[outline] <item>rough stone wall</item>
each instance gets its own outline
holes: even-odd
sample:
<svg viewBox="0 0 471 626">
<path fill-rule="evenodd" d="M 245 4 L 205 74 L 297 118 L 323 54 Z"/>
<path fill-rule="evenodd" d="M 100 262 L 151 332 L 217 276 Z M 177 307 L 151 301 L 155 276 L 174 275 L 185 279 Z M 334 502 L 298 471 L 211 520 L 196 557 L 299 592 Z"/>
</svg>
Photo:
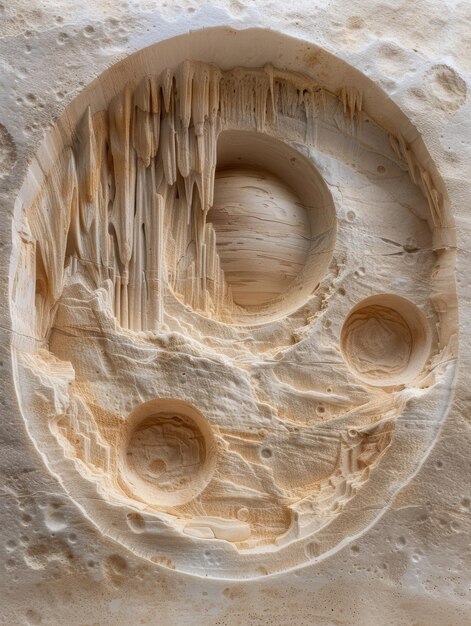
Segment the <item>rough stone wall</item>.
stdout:
<svg viewBox="0 0 471 626">
<path fill-rule="evenodd" d="M 23 2 L 17 0 L 0 4 L 0 124 L 1 282 L 0 337 L 2 389 L 1 438 L 3 575 L 0 583 L 3 597 L 2 620 L 5 624 L 297 624 L 468 624 L 470 617 L 469 591 L 471 556 L 468 538 L 471 528 L 469 389 L 470 344 L 469 337 L 469 227 L 471 107 L 469 97 L 471 58 L 471 6 L 466 2 L 328 2 L 218 2 L 217 7 L 195 2 Z M 43 461 L 26 434 L 18 406 L 11 369 L 11 323 L 8 302 L 8 276 L 11 251 L 11 223 L 14 203 L 28 166 L 44 135 L 69 103 L 104 70 L 135 51 L 168 38 L 210 26 L 269 28 L 317 45 L 345 60 L 379 85 L 403 111 L 419 131 L 447 187 L 458 235 L 457 282 L 460 316 L 460 359 L 454 401 L 435 446 L 412 481 L 399 493 L 381 519 L 359 539 L 322 562 L 294 572 L 252 582 L 206 581 L 163 569 L 142 560 L 100 534 L 65 496 L 61 486 L 46 470 Z M 310 60 L 314 67 L 320 60 L 314 56 Z"/>
</svg>

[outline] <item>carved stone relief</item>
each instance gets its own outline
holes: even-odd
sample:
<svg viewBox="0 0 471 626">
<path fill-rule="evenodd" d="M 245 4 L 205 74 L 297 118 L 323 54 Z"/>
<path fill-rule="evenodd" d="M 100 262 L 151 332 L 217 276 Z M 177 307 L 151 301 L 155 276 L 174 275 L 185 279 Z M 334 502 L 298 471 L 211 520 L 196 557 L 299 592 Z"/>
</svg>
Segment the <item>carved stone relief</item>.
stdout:
<svg viewBox="0 0 471 626">
<path fill-rule="evenodd" d="M 117 94 L 108 93 L 108 82 L 98 80 L 68 137 L 55 135 L 56 158 L 49 168 L 29 180 L 16 206 L 10 304 L 17 333 L 13 353 L 17 390 L 28 432 L 47 465 L 71 497 L 100 530 L 145 559 L 195 575 L 228 578 L 254 578 L 319 560 L 369 528 L 416 470 L 432 445 L 447 409 L 456 356 L 456 306 L 454 284 L 453 222 L 437 175 L 395 128 L 384 128 L 363 105 L 363 92 L 347 84 L 335 93 L 304 74 L 273 66 L 224 68 L 192 59 L 157 73 L 147 66 Z"/>
</svg>

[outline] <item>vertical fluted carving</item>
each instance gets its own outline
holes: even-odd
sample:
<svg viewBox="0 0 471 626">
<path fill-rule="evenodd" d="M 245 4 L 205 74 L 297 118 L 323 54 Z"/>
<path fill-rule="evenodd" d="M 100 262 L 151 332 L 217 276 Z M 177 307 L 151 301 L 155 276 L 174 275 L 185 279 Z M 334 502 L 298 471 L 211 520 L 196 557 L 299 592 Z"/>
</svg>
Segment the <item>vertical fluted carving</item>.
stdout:
<svg viewBox="0 0 471 626">
<path fill-rule="evenodd" d="M 134 90 L 129 87 L 112 99 L 107 110 L 92 114 L 88 108 L 80 124 L 73 149 L 66 150 L 47 179 L 44 188 L 31 212 L 32 231 L 38 243 L 37 280 L 37 302 L 42 315 L 48 315 L 62 293 L 64 266 L 71 275 L 78 272 L 98 288 L 107 281 L 114 314 L 122 327 L 137 331 L 156 330 L 164 323 L 164 287 L 166 283 L 186 304 L 208 316 L 229 320 L 235 305 L 219 259 L 214 228 L 207 220 L 208 211 L 213 206 L 218 137 L 222 129 L 241 127 L 261 132 L 277 126 L 279 118 L 293 119 L 303 128 L 307 140 L 315 142 L 317 117 L 326 107 L 327 94 L 306 78 L 267 66 L 261 70 L 238 69 L 223 72 L 217 68 L 200 62 L 186 61 L 174 72 L 168 69 L 158 77 L 146 77 Z M 412 179 L 421 186 L 429 200 L 434 221 L 440 223 L 441 200 L 427 171 L 421 168 L 401 137 L 390 140 L 398 156 L 407 163 Z M 354 88 L 343 88 L 336 98 L 354 132 L 361 125 L 362 95 Z"/>
</svg>

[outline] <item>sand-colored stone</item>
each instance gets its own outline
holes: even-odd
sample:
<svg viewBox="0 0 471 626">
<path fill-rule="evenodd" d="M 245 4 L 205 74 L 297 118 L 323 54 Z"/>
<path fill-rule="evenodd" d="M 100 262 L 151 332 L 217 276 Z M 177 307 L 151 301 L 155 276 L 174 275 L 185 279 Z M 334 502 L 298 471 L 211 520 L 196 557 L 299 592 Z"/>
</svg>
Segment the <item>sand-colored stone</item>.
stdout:
<svg viewBox="0 0 471 626">
<path fill-rule="evenodd" d="M 19 0 L 2 8 L 5 58 L 0 126 L 3 223 L 2 269 L 5 299 L 2 321 L 4 427 L 4 619 L 7 624 L 466 624 L 470 614 L 467 537 L 470 525 L 467 364 L 467 211 L 469 114 L 466 40 L 471 11 L 427 1 L 422 8 L 358 1 L 348 7 L 221 2 L 215 7 L 178 3 L 119 7 L 112 2 L 79 9 L 67 2 L 25 9 Z M 61 79 L 64 66 L 78 71 Z"/>
</svg>

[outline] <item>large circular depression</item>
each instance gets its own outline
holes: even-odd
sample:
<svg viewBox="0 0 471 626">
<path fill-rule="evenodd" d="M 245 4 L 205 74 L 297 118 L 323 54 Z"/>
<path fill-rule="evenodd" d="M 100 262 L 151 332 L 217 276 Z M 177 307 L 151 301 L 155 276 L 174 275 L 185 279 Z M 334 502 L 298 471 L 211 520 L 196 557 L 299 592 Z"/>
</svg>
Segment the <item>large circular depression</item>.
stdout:
<svg viewBox="0 0 471 626">
<path fill-rule="evenodd" d="M 217 249 L 226 281 L 230 287 L 235 308 L 231 317 L 234 322 L 248 324 L 266 322 L 291 313 L 304 303 L 320 283 L 331 259 L 335 243 L 336 218 L 333 200 L 325 183 L 313 164 L 297 150 L 288 144 L 266 134 L 232 130 L 220 134 L 217 146 L 217 167 L 215 179 L 213 205 L 208 214 L 208 221 L 215 229 Z"/>
</svg>

